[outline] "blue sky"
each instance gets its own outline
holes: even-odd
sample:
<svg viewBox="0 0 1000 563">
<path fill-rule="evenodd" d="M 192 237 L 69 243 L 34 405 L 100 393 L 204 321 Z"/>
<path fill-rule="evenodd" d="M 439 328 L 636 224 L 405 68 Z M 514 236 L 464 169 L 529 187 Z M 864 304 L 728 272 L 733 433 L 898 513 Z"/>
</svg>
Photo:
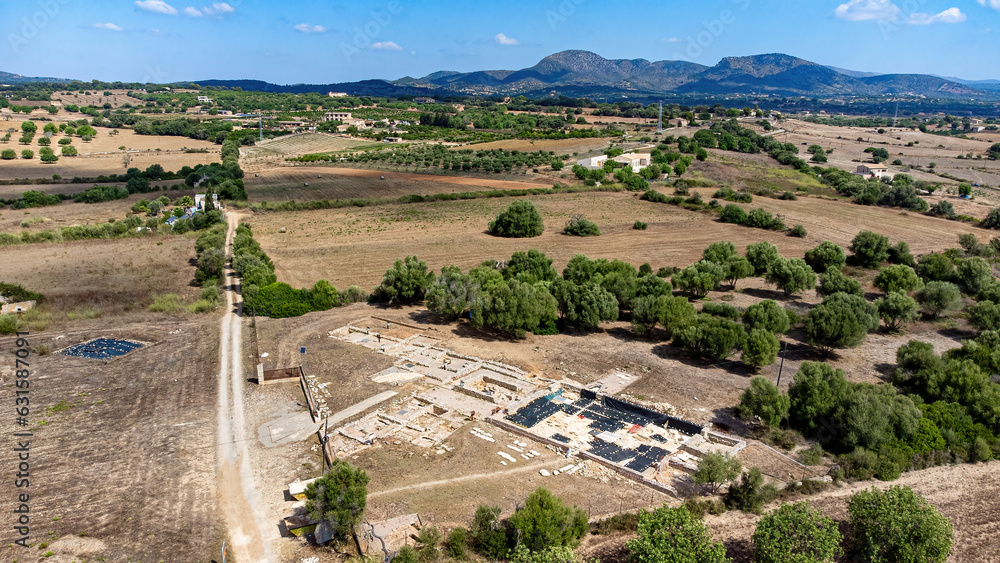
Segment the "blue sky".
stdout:
<svg viewBox="0 0 1000 563">
<path fill-rule="evenodd" d="M 871 72 L 925 73 L 974 79 L 999 79 L 1000 0 L 726 0 L 626 2 L 587 0 L 510 0 L 495 2 L 386 0 L 343 3 L 258 0 L 113 0 L 0 0 L 0 70 L 28 75 L 110 80 L 163 82 L 206 79 L 258 79 L 278 83 L 331 83 L 364 79 L 421 76 L 439 70 L 517 69 L 530 66 L 549 54 L 568 49 L 587 49 L 608 58 L 683 59 L 714 66 L 721 57 L 780 52 L 828 65 Z"/>
</svg>

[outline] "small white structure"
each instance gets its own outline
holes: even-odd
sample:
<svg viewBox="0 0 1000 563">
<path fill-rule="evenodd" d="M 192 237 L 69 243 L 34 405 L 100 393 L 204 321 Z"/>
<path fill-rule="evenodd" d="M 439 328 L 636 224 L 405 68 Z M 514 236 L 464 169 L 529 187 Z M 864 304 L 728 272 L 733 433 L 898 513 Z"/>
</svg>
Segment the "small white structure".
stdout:
<svg viewBox="0 0 1000 563">
<path fill-rule="evenodd" d="M 891 178 L 893 176 L 890 175 L 886 166 L 877 164 L 860 164 L 853 174 L 865 177 L 866 178 L 874 178 L 881 179 L 887 176 Z"/>
<path fill-rule="evenodd" d="M 204 210 L 205 203 L 206 199 L 206 194 L 196 194 L 194 198 L 195 202 L 195 210 Z M 218 194 L 213 193 L 212 195 L 213 203 L 216 208 L 218 207 Z"/>
<path fill-rule="evenodd" d="M 198 96 L 196 100 L 200 103 L 212 103 L 213 99 L 209 97 L 205 96 Z"/>
<path fill-rule="evenodd" d="M 332 92 L 332 91 L 327 94 L 330 98 L 345 97 L 349 95 L 345 92 Z"/>
<path fill-rule="evenodd" d="M 651 163 L 651 155 L 648 153 L 625 153 L 614 158 L 613 160 L 618 163 L 631 168 L 633 172 L 637 173 L 642 169 L 650 165 Z"/>
<path fill-rule="evenodd" d="M 22 301 L 24 302 L 6 303 L 0 304 L 0 314 L 12 314 L 25 312 L 31 309 L 36 305 L 36 301 Z"/>
<path fill-rule="evenodd" d="M 592 157 L 577 160 L 577 164 L 591 170 L 598 169 L 603 167 L 608 158 L 607 156 L 602 154 Z"/>
</svg>

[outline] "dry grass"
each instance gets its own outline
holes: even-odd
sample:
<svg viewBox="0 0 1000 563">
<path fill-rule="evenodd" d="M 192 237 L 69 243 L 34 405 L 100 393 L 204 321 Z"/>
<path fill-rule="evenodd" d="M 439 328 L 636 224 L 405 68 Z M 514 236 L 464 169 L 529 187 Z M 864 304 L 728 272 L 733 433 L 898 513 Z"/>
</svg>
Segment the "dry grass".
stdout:
<svg viewBox="0 0 1000 563">
<path fill-rule="evenodd" d="M 46 310 L 56 314 L 54 320 L 58 321 L 61 313 L 68 313 L 79 307 L 87 306 L 97 308 L 103 316 L 141 312 L 151 303 L 153 294 L 178 293 L 188 301 L 195 301 L 200 289 L 192 286 L 195 269 L 190 262 L 194 257 L 194 237 L 167 237 L 133 239 L 93 240 L 0 247 L 0 260 L 4 265 L 2 280 L 9 283 L 18 283 L 45 296 Z"/>
<path fill-rule="evenodd" d="M 422 195 L 500 189 L 517 189 L 551 187 L 551 180 L 524 175 L 521 180 L 510 180 L 498 175 L 485 175 L 479 176 L 465 175 L 445 176 L 384 170 L 365 170 L 318 164 L 311 164 L 307 166 L 281 167 L 273 168 L 250 174 L 244 179 L 250 201 L 266 200 L 271 201 L 365 198 L 396 198 L 404 195 L 417 194 Z"/>
<path fill-rule="evenodd" d="M 132 161 L 129 166 L 144 169 L 153 164 L 159 164 L 167 170 L 175 171 L 184 166 L 192 166 L 220 161 L 220 146 L 208 141 L 201 141 L 185 137 L 137 135 L 130 129 L 120 129 L 118 134 L 111 136 L 109 128 L 96 128 L 98 134 L 88 143 L 77 136 L 71 137 L 73 146 L 80 152 L 78 157 L 61 157 L 55 164 L 43 164 L 38 157 L 38 139 L 42 137 L 41 130 L 46 122 L 36 121 L 39 130 L 30 146 L 17 143 L 19 133 L 12 134 L 12 140 L 5 144 L 0 144 L 0 149 L 14 148 L 20 156 L 21 149 L 32 149 L 36 154 L 33 160 L 14 159 L 10 161 L 0 160 L 0 178 L 50 178 L 54 173 L 68 179 L 77 176 L 94 176 L 123 173 L 125 169 L 122 162 L 123 152 L 117 148 L 124 145 L 132 155 Z M 61 113 L 52 119 L 54 123 L 82 118 L 80 114 L 65 114 Z M 3 121 L 3 130 L 12 127 L 20 131 L 22 120 Z M 56 154 L 60 154 L 56 140 L 66 137 L 61 133 L 54 136 L 52 146 Z M 184 153 L 183 148 L 206 149 L 208 153 Z"/>
<path fill-rule="evenodd" d="M 637 265 L 648 262 L 654 267 L 687 265 L 697 260 L 708 244 L 722 240 L 733 241 L 741 249 L 750 243 L 765 240 L 776 243 L 784 256 L 797 257 L 826 239 L 846 247 L 859 230 L 869 229 L 909 243 L 914 254 L 955 247 L 958 233 L 977 232 L 983 238 L 986 232 L 960 223 L 887 209 L 810 198 L 788 201 L 760 198 L 745 207 L 762 207 L 784 216 L 787 225 L 803 224 L 809 236 L 799 239 L 776 233 L 720 223 L 711 215 L 639 200 L 638 194 L 596 192 L 535 197 L 533 201 L 541 211 L 547 229 L 542 236 L 528 240 L 491 237 L 486 231 L 489 221 L 512 201 L 508 198 L 384 206 L 289 213 L 261 213 L 249 217 L 258 239 L 277 264 L 279 279 L 300 287 L 313 284 L 317 279 L 328 279 L 338 287 L 356 284 L 366 288 L 373 287 L 396 258 L 416 254 L 435 270 L 452 263 L 466 269 L 488 260 L 505 259 L 517 250 L 539 249 L 553 259 L 560 270 L 574 254 L 621 259 Z M 583 239 L 561 235 L 561 227 L 574 213 L 582 213 L 601 227 L 602 236 Z M 648 231 L 634 231 L 631 227 L 635 219 L 649 223 Z M 288 233 L 278 234 L 279 227 L 287 227 Z M 712 189 L 701 189 L 707 197 Z"/>
</svg>

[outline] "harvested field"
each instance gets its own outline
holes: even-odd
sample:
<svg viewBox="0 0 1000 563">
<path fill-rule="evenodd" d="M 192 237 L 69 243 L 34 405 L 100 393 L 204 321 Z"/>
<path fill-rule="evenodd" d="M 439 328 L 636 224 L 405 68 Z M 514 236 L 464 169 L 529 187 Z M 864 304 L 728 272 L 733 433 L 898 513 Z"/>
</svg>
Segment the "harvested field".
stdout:
<svg viewBox="0 0 1000 563">
<path fill-rule="evenodd" d="M 152 301 L 152 294 L 178 293 L 189 303 L 196 299 L 201 289 L 192 286 L 195 269 L 190 262 L 194 257 L 194 237 L 168 236 L 134 239 L 91 240 L 60 243 L 42 243 L 0 247 L 0 260 L 4 264 L 3 281 L 20 284 L 45 296 L 46 310 L 56 313 L 69 313 L 79 308 L 94 308 L 103 316 L 143 312 Z M 53 320 L 59 322 L 58 314 Z"/>
<path fill-rule="evenodd" d="M 365 170 L 318 164 L 311 164 L 302 166 L 269 168 L 244 179 L 250 201 L 284 201 L 288 200 L 305 201 L 327 199 L 373 198 L 393 198 L 413 194 L 422 195 L 503 189 L 548 188 L 553 184 L 545 180 L 533 181 L 533 176 L 521 177 L 517 180 L 510 180 L 500 174 L 478 177 L 457 175 L 451 176 L 382 170 Z"/>
<path fill-rule="evenodd" d="M 356 140 L 348 136 L 335 135 L 326 133 L 313 133 L 309 132 L 290 135 L 269 139 L 251 146 L 241 149 L 241 158 L 251 160 L 266 157 L 287 157 L 308 154 L 335 152 L 381 145 L 367 140 L 363 141 Z"/>
<path fill-rule="evenodd" d="M 31 335 L 31 481 L 31 544 L 48 543 L 47 549 L 29 551 L 11 544 L 12 532 L 0 547 L 4 560 L 32 561 L 51 550 L 51 561 L 177 561 L 208 562 L 218 554 L 225 535 L 219 519 L 215 481 L 214 379 L 217 356 L 214 320 L 176 320 L 147 314 L 124 325 L 120 319 L 95 321 L 87 327 Z M 139 340 L 149 345 L 109 362 L 70 357 L 54 351 L 99 336 Z M 5 360 L 0 365 L 0 381 L 6 389 L 12 386 L 14 362 Z M 14 417 L 4 417 L 0 429 L 8 437 L 15 431 Z M 13 337 L 3 337 L 0 344 L 6 351 L 14 348 Z"/>
<path fill-rule="evenodd" d="M 886 235 L 893 241 L 906 240 L 915 254 L 955 247 L 958 233 L 976 232 L 983 239 L 989 232 L 956 222 L 883 208 L 859 206 L 851 203 L 804 197 L 792 202 L 758 197 L 744 208 L 761 207 L 782 215 L 787 225 L 803 224 L 809 236 L 799 239 L 779 233 L 720 223 L 712 215 L 684 210 L 678 207 L 641 201 L 636 193 L 592 192 L 533 197 L 547 225 L 544 235 L 528 240 L 496 238 L 486 232 L 490 220 L 512 202 L 507 198 L 411 204 L 287 213 L 259 213 L 249 217 L 259 241 L 276 262 L 278 278 L 300 288 L 327 278 L 339 288 L 354 284 L 367 288 L 374 287 L 395 259 L 416 254 L 435 270 L 451 263 L 467 269 L 487 260 L 505 259 L 517 250 L 539 249 L 555 260 L 554 266 L 561 270 L 573 255 L 582 253 L 592 257 L 620 258 L 637 266 L 648 261 L 654 268 L 686 265 L 698 260 L 707 244 L 724 240 L 735 241 L 741 250 L 748 243 L 764 240 L 776 243 L 784 256 L 797 257 L 826 239 L 846 247 L 859 230 L 869 229 Z M 560 233 L 564 222 L 579 212 L 600 225 L 602 236 L 585 238 L 569 237 Z M 647 231 L 634 231 L 631 227 L 635 219 L 650 223 Z M 706 197 L 714 190 L 702 189 Z M 288 233 L 277 233 L 284 226 Z"/>
<path fill-rule="evenodd" d="M 30 145 L 22 145 L 16 142 L 17 137 L 12 135 L 12 140 L 1 148 L 13 148 L 19 153 L 24 149 L 33 150 L 36 154 L 33 160 L 0 160 L 0 178 L 50 178 L 54 173 L 66 178 L 124 173 L 122 158 L 125 153 L 117 148 L 124 145 L 133 158 L 129 166 L 144 169 L 153 164 L 159 164 L 167 170 L 175 171 L 184 166 L 192 166 L 220 161 L 220 146 L 208 141 L 195 140 L 188 137 L 137 135 L 130 129 L 121 129 L 117 135 L 110 135 L 111 129 L 101 127 L 96 128 L 97 134 L 89 143 L 76 136 L 71 137 L 73 146 L 80 152 L 78 157 L 61 157 L 55 164 L 44 164 L 39 160 L 37 143 L 46 122 L 37 121 L 38 132 Z M 53 136 L 52 146 L 58 156 L 59 152 L 56 140 L 66 137 L 61 133 Z M 20 129 L 22 121 L 3 122 L 5 126 Z M 206 149 L 207 153 L 186 153 L 183 149 Z"/>
</svg>

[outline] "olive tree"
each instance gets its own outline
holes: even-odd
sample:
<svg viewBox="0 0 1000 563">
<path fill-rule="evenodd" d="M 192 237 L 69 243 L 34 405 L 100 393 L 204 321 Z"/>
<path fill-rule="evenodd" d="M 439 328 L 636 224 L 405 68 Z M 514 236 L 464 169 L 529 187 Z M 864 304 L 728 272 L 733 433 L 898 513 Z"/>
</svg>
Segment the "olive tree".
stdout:
<svg viewBox="0 0 1000 563">
<path fill-rule="evenodd" d="M 816 274 L 802 259 L 786 259 L 782 258 L 772 262 L 769 266 L 765 277 L 767 281 L 774 284 L 784 292 L 786 296 L 790 296 L 801 291 L 814 288 L 816 284 Z"/>
<path fill-rule="evenodd" d="M 806 501 L 793 504 L 785 504 L 764 516 L 758 523 L 751 540 L 754 547 L 754 563 L 833 563 L 842 553 L 841 545 L 842 538 L 836 521 L 815 509 Z"/>
<path fill-rule="evenodd" d="M 671 280 L 674 286 L 694 298 L 702 298 L 717 287 L 725 274 L 722 266 L 713 262 L 703 260 L 682 270 L 674 275 Z"/>
<path fill-rule="evenodd" d="M 886 329 L 891 332 L 899 331 L 903 324 L 913 322 L 919 318 L 919 307 L 915 299 L 900 291 L 893 291 L 888 293 L 885 297 L 877 299 L 874 303 L 877 309 L 879 315 L 885 323 Z"/>
<path fill-rule="evenodd" d="M 765 377 L 756 376 L 751 379 L 750 386 L 741 395 L 739 404 L 736 411 L 740 417 L 749 420 L 757 420 L 768 426 L 777 426 L 788 416 L 790 405 L 790 400 L 788 396 L 781 393 L 777 386 Z"/>
<path fill-rule="evenodd" d="M 940 513 L 929 503 L 908 487 L 895 486 L 883 491 L 874 488 L 856 493 L 848 500 L 849 537 L 850 555 L 858 560 L 874 563 L 892 563 L 902 561 L 919 561 L 925 563 L 944 563 L 952 552 L 953 540 L 953 530 L 951 521 Z"/>
<path fill-rule="evenodd" d="M 505 210 L 498 214 L 496 218 L 489 223 L 489 232 L 495 236 L 514 238 L 529 238 L 541 235 L 544 229 L 543 221 L 538 210 L 530 201 L 520 200 L 513 203 Z"/>
<path fill-rule="evenodd" d="M 830 267 L 841 268 L 846 262 L 846 257 L 843 249 L 838 245 L 829 241 L 824 241 L 823 243 L 805 253 L 805 262 L 816 272 L 821 273 L 826 272 Z"/>
<path fill-rule="evenodd" d="M 412 304 L 422 301 L 434 278 L 433 272 L 428 272 L 426 262 L 420 260 L 415 256 L 409 256 L 402 260 L 397 259 L 391 268 L 387 270 L 380 285 L 375 288 L 372 297 L 376 302 L 383 302 L 398 305 Z"/>
<path fill-rule="evenodd" d="M 729 563 L 730 559 L 726 555 L 726 549 L 723 544 L 713 541 L 704 522 L 694 516 L 683 506 L 676 508 L 664 506 L 650 512 L 640 511 L 637 537 L 628 541 L 626 545 L 629 552 L 628 559 L 629 563 Z"/>
<path fill-rule="evenodd" d="M 835 348 L 852 348 L 862 343 L 868 333 L 878 327 L 879 319 L 877 307 L 861 297 L 839 293 L 826 298 L 823 302 L 812 309 L 805 320 L 805 331 L 809 343 L 827 352 Z"/>
<path fill-rule="evenodd" d="M 853 238 L 850 248 L 854 259 L 859 266 L 872 269 L 876 268 L 888 260 L 890 243 L 888 238 L 870 231 L 861 231 Z"/>
<path fill-rule="evenodd" d="M 910 292 L 918 290 L 923 287 L 923 283 L 912 267 L 897 264 L 888 266 L 880 270 L 879 274 L 874 278 L 873 285 L 887 293 L 902 291 L 903 292 Z"/>
<path fill-rule="evenodd" d="M 935 316 L 959 309 L 962 305 L 962 301 L 960 291 L 958 287 L 950 282 L 940 281 L 930 281 L 923 288 L 916 293 L 916 299 L 923 309 L 930 314 Z"/>
</svg>

